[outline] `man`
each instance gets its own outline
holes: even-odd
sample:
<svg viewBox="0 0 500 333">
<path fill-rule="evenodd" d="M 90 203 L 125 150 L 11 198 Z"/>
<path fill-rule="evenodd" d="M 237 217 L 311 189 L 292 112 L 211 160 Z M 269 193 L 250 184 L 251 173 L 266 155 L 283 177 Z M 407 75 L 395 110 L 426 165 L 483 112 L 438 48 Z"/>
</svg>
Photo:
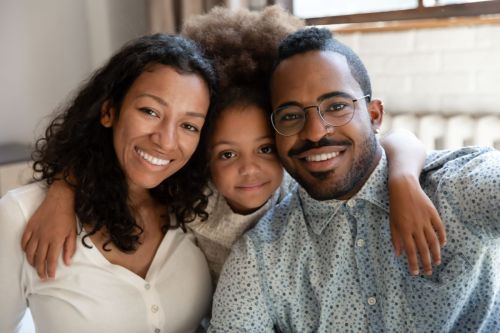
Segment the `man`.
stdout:
<svg viewBox="0 0 500 333">
<path fill-rule="evenodd" d="M 370 80 L 361 60 L 348 48 L 336 41 L 327 29 L 309 28 L 290 35 L 281 43 L 278 63 L 271 80 L 273 114 L 271 118 L 276 132 L 276 142 L 278 153 L 286 169 L 301 184 L 236 244 L 224 268 L 215 297 L 210 332 L 499 332 L 500 325 L 500 153 L 492 149 L 466 148 L 456 151 L 433 152 L 429 157 L 421 177 L 421 185 L 438 209 L 447 228 L 448 244 L 442 251 L 442 264 L 429 276 L 413 276 L 409 274 L 405 258 L 393 256 L 390 238 L 386 159 L 375 135 L 382 122 L 383 106 L 379 100 L 371 100 Z"/>
</svg>

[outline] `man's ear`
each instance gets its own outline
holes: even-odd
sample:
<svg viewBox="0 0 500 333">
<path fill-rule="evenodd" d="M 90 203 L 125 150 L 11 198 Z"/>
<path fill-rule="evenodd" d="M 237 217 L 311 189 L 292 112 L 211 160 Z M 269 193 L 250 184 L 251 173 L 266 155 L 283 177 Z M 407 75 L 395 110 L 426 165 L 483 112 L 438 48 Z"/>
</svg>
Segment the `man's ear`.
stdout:
<svg viewBox="0 0 500 333">
<path fill-rule="evenodd" d="M 384 111 L 384 106 L 381 100 L 375 99 L 369 103 L 368 107 L 368 111 L 370 118 L 371 124 L 374 131 L 374 132 L 378 132 L 382 124 L 383 117 Z"/>
<path fill-rule="evenodd" d="M 102 106 L 101 108 L 101 112 L 100 121 L 103 126 L 107 128 L 111 128 L 113 124 L 115 115 L 115 110 L 112 106 L 111 108 L 111 104 L 109 101 L 105 101 Z"/>
</svg>

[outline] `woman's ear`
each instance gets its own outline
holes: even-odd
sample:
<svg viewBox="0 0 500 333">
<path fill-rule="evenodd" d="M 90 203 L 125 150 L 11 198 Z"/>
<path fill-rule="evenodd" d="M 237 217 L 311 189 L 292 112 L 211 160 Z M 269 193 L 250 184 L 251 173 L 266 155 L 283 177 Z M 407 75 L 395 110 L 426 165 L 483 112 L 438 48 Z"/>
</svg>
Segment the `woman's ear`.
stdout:
<svg viewBox="0 0 500 333">
<path fill-rule="evenodd" d="M 101 108 L 101 112 L 100 121 L 103 126 L 107 128 L 111 128 L 113 124 L 115 115 L 115 111 L 114 109 L 109 102 L 110 101 L 105 101 L 102 106 Z"/>
<path fill-rule="evenodd" d="M 384 111 L 384 106 L 381 100 L 375 99 L 369 103 L 368 108 L 368 112 L 370 116 L 370 120 L 372 125 L 373 130 L 376 132 L 379 130 L 382 124 L 383 117 Z"/>
</svg>

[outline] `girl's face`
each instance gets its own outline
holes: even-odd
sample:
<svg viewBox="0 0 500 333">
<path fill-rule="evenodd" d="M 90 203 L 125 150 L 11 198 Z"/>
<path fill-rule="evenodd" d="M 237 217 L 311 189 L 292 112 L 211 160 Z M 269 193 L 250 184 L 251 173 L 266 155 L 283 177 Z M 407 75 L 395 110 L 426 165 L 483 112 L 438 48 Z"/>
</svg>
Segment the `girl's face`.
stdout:
<svg viewBox="0 0 500 333">
<path fill-rule="evenodd" d="M 115 152 L 121 168 L 125 174 L 131 192 L 141 191 L 155 187 L 185 165 L 192 155 L 199 141 L 201 131 L 209 105 L 209 93 L 207 85 L 202 78 L 194 74 L 179 74 L 174 68 L 163 65 L 157 65 L 142 73 L 131 86 L 123 101 L 119 116 L 113 107 L 103 106 L 101 117 L 101 124 L 106 127 L 112 127 Z"/>
<path fill-rule="evenodd" d="M 210 168 L 212 180 L 217 189 L 224 197 L 234 212 L 242 214 L 248 214 L 260 208 L 273 194 L 280 185 L 283 177 L 283 169 L 277 157 L 275 150 L 273 132 L 266 116 L 265 111 L 256 106 L 248 106 L 244 107 L 230 107 L 222 111 L 215 124 L 214 133 L 210 141 Z"/>
</svg>

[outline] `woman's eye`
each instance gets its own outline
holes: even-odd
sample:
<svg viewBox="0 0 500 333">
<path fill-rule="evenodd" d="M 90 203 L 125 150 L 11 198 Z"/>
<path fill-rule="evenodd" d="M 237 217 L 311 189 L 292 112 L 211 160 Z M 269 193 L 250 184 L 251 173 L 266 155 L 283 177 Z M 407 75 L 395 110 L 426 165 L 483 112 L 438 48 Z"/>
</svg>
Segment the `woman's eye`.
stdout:
<svg viewBox="0 0 500 333">
<path fill-rule="evenodd" d="M 141 108 L 140 111 L 146 114 L 151 116 L 159 118 L 157 117 L 159 117 L 158 113 L 156 113 L 153 109 L 147 108 Z"/>
<path fill-rule="evenodd" d="M 237 155 L 233 152 L 229 151 L 226 151 L 219 154 L 220 159 L 226 160 L 229 159 L 233 158 Z"/>
<path fill-rule="evenodd" d="M 199 131 L 198 127 L 195 126 L 191 124 L 183 124 L 183 128 L 184 128 L 190 131 L 195 132 L 199 132 Z"/>
<path fill-rule="evenodd" d="M 265 154 L 273 154 L 275 151 L 275 147 L 272 145 L 266 145 L 268 146 L 264 146 L 260 148 L 259 147 L 259 152 Z"/>
</svg>

